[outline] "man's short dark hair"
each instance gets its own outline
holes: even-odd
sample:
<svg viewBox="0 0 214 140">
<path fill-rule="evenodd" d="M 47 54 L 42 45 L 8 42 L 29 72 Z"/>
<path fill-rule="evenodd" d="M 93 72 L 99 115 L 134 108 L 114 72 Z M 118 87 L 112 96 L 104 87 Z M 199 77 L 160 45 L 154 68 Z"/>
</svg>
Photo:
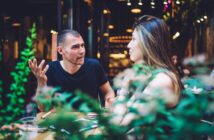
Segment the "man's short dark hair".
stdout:
<svg viewBox="0 0 214 140">
<path fill-rule="evenodd" d="M 62 32 L 58 34 L 57 41 L 57 45 L 62 44 L 60 43 L 64 43 L 65 40 L 67 35 L 71 35 L 75 37 L 80 37 L 81 36 L 80 33 L 74 30 L 70 29 L 66 29 L 62 31 L 60 31 Z"/>
</svg>

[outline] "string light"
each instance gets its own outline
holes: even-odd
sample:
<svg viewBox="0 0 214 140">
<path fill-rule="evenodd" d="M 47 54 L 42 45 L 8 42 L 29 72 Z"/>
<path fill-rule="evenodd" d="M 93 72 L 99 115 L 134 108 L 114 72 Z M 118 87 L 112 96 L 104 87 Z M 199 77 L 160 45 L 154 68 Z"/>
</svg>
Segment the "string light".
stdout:
<svg viewBox="0 0 214 140">
<path fill-rule="evenodd" d="M 14 27 L 20 27 L 22 25 L 20 23 L 16 22 L 11 25 Z"/>
<path fill-rule="evenodd" d="M 109 30 L 110 29 L 114 29 L 114 25 L 110 25 L 112 24 L 108 25 Z"/>
<path fill-rule="evenodd" d="M 58 34 L 58 32 L 54 30 L 51 30 L 50 33 L 53 34 Z"/>
<path fill-rule="evenodd" d="M 202 22 L 198 19 L 197 22 L 198 23 Z"/>
<path fill-rule="evenodd" d="M 109 35 L 110 34 L 106 32 L 102 35 L 105 37 L 108 37 Z"/>
<path fill-rule="evenodd" d="M 173 38 L 174 40 L 180 36 L 180 34 L 181 33 L 177 32 L 173 35 Z"/>
<path fill-rule="evenodd" d="M 180 2 L 179 0 L 178 0 L 176 0 L 176 4 L 178 4 L 179 6 Z"/>
<path fill-rule="evenodd" d="M 143 5 L 142 0 L 139 0 L 138 5 Z"/>
<path fill-rule="evenodd" d="M 167 9 L 171 6 L 168 5 L 170 5 L 172 1 L 170 0 L 166 1 L 168 0 L 164 0 L 164 11 L 163 9 L 164 12 L 168 10 Z"/>
<path fill-rule="evenodd" d="M 131 4 L 130 0 L 128 0 L 127 3 L 128 6 L 131 6 Z"/>
<path fill-rule="evenodd" d="M 155 5 L 155 2 L 153 0 L 149 3 L 152 5 Z"/>
<path fill-rule="evenodd" d="M 152 9 L 156 8 L 155 7 L 155 3 L 154 0 L 151 0 L 150 4 Z"/>
<path fill-rule="evenodd" d="M 103 14 L 110 14 L 111 13 L 109 9 L 103 9 Z"/>
<path fill-rule="evenodd" d="M 134 8 L 132 8 L 131 11 L 134 15 L 135 14 L 141 13 L 141 9 L 136 7 Z"/>
<path fill-rule="evenodd" d="M 131 33 L 134 31 L 130 28 L 129 28 L 125 30 L 127 31 L 125 32 Z"/>
<path fill-rule="evenodd" d="M 109 38 L 109 42 L 112 43 L 129 43 L 132 37 L 130 36 L 112 36 L 110 37 Z"/>
<path fill-rule="evenodd" d="M 208 18 L 205 14 L 204 16 L 198 17 L 196 21 L 198 24 L 205 22 Z"/>
<path fill-rule="evenodd" d="M 202 18 L 199 19 L 203 22 L 205 20 Z"/>
</svg>

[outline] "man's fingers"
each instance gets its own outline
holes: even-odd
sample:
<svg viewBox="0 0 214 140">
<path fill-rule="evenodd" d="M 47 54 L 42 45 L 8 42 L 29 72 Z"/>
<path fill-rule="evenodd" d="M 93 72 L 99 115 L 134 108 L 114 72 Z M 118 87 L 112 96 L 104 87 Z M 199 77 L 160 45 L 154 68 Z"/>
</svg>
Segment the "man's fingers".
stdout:
<svg viewBox="0 0 214 140">
<path fill-rule="evenodd" d="M 36 72 L 35 67 L 35 65 L 34 67 L 32 60 L 29 60 L 28 63 L 31 70 L 34 75 L 35 75 L 35 70 Z"/>
<path fill-rule="evenodd" d="M 32 69 L 32 61 L 30 59 L 28 62 L 29 67 Z"/>
<path fill-rule="evenodd" d="M 47 71 L 49 67 L 49 65 L 46 65 L 42 72 L 42 75 L 44 75 Z"/>
<path fill-rule="evenodd" d="M 43 66 L 45 62 L 45 60 L 42 60 L 38 67 L 38 69 L 42 70 Z"/>
<path fill-rule="evenodd" d="M 34 57 L 34 59 L 30 61 L 30 65 L 31 71 L 35 74 L 37 71 L 37 61 Z"/>
<path fill-rule="evenodd" d="M 33 61 L 33 65 L 37 67 L 37 61 L 34 57 Z"/>
</svg>

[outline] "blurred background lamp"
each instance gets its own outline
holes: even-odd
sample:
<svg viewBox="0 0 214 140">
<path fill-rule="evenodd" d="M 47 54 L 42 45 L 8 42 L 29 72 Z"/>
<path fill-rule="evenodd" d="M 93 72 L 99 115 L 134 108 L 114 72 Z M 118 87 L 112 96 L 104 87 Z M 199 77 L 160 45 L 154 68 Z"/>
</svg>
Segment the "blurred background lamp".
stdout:
<svg viewBox="0 0 214 140">
<path fill-rule="evenodd" d="M 180 34 L 181 33 L 177 32 L 173 35 L 173 38 L 174 40 L 180 36 Z"/>
<path fill-rule="evenodd" d="M 136 14 L 141 13 L 141 9 L 139 8 L 135 8 L 137 7 L 131 9 L 131 13 Z"/>
<path fill-rule="evenodd" d="M 142 0 L 139 0 L 138 5 L 143 5 Z"/>
<path fill-rule="evenodd" d="M 22 25 L 20 23 L 16 22 L 11 25 L 14 27 L 20 27 Z"/>
<path fill-rule="evenodd" d="M 130 28 L 129 28 L 125 30 L 127 31 L 125 32 L 132 33 L 132 29 Z"/>
<path fill-rule="evenodd" d="M 110 29 L 114 29 L 114 27 L 111 23 L 110 25 L 108 25 L 109 30 Z"/>
</svg>

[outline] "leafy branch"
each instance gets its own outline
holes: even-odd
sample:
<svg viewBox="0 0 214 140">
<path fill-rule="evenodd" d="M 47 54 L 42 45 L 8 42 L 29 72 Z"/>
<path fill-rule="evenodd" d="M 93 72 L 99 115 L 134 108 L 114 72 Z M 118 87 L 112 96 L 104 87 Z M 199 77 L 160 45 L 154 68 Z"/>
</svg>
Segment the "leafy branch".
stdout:
<svg viewBox="0 0 214 140">
<path fill-rule="evenodd" d="M 30 34 L 26 39 L 26 47 L 20 54 L 20 61 L 16 64 L 15 69 L 15 70 L 10 73 L 13 78 L 13 82 L 10 86 L 10 91 L 11 92 L 7 93 L 7 98 L 9 99 L 9 103 L 7 105 L 0 113 L 2 117 L 0 117 L 0 118 L 5 121 L 0 121 L 5 123 L 6 124 L 12 122 L 25 113 L 24 107 L 25 105 L 24 95 L 26 94 L 25 85 L 27 83 L 29 74 L 30 74 L 30 69 L 28 65 L 28 60 L 33 58 L 34 56 L 34 52 L 35 52 L 32 47 L 33 45 L 33 43 L 36 38 L 36 27 L 35 22 L 30 30 L 29 29 Z M 3 118 L 2 119 L 3 116 L 7 116 Z"/>
</svg>

